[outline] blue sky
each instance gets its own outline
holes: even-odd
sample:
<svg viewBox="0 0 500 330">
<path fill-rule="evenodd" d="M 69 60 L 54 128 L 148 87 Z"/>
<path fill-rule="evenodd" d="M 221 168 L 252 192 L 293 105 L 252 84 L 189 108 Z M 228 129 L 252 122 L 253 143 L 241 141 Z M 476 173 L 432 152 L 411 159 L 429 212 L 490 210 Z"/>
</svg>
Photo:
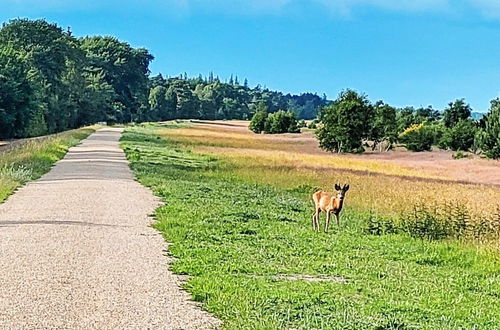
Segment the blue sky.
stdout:
<svg viewBox="0 0 500 330">
<path fill-rule="evenodd" d="M 374 101 L 380 99 L 397 106 L 433 106 L 441 110 L 448 102 L 457 98 L 465 98 L 478 112 L 487 110 L 491 99 L 500 96 L 500 0 L 224 0 L 88 0 L 0 0 L 0 21 L 17 17 L 44 18 L 65 27 L 70 26 L 75 35 L 82 36 L 99 34 L 115 36 L 132 44 L 148 48 L 156 58 L 151 67 L 153 73 L 161 72 L 173 76 L 186 71 L 189 75 L 208 74 L 211 70 L 225 80 L 232 74 L 248 79 L 251 85 L 261 84 L 272 89 L 295 93 L 308 91 L 327 94 L 332 99 L 344 88 L 352 88 L 365 93 Z"/>
</svg>

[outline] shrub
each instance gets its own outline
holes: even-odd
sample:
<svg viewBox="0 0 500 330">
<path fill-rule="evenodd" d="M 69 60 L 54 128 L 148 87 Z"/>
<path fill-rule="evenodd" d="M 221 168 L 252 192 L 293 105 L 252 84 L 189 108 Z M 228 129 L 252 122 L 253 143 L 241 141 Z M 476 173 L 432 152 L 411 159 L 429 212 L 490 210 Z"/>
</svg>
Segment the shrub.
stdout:
<svg viewBox="0 0 500 330">
<path fill-rule="evenodd" d="M 300 132 L 297 121 L 296 115 L 292 112 L 279 111 L 268 115 L 265 124 L 264 132 L 272 134 L 289 133 L 296 133 Z"/>
<path fill-rule="evenodd" d="M 266 122 L 268 118 L 268 114 L 267 111 L 261 110 L 255 113 L 251 120 L 249 127 L 250 130 L 256 133 L 260 133 L 264 131 L 265 129 Z"/>
<path fill-rule="evenodd" d="M 435 129 L 431 125 L 423 124 L 417 124 L 411 126 L 404 131 L 399 135 L 399 141 L 404 144 L 406 148 L 412 151 L 418 152 L 423 151 L 430 151 L 435 140 L 436 133 Z"/>
<path fill-rule="evenodd" d="M 415 206 L 414 211 L 402 220 L 402 229 L 411 236 L 416 238 L 434 240 L 448 237 L 447 224 L 440 219 L 435 212 L 433 212 L 424 206 Z"/>
<path fill-rule="evenodd" d="M 307 128 L 312 129 L 317 129 L 317 122 L 318 121 L 314 120 L 308 124 L 307 127 Z"/>
<path fill-rule="evenodd" d="M 452 155 L 452 158 L 458 160 L 458 159 L 469 158 L 471 157 L 470 154 L 465 154 L 465 153 L 461 151 L 457 151 L 456 153 Z"/>
<path fill-rule="evenodd" d="M 477 130 L 476 123 L 472 120 L 468 119 L 466 120 L 460 120 L 455 126 L 451 128 L 447 128 L 444 133 L 440 140 L 439 144 L 441 148 L 453 150 L 455 151 L 460 150 L 467 151 L 471 149 L 474 144 L 474 140 Z"/>
<path fill-rule="evenodd" d="M 482 130 L 478 132 L 476 136 L 477 144 L 487 157 L 496 159 L 500 158 L 500 99 L 496 99 L 491 102 L 491 108 L 489 113 L 485 116 L 484 121 L 484 126 Z"/>
</svg>

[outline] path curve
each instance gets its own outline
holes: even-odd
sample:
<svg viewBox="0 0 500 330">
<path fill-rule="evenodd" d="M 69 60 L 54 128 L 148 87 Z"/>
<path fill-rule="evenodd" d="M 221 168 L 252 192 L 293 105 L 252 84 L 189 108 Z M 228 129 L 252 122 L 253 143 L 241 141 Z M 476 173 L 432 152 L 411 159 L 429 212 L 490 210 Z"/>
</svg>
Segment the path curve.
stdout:
<svg viewBox="0 0 500 330">
<path fill-rule="evenodd" d="M 119 147 L 120 129 L 105 128 L 98 131 L 74 148 L 46 175 L 22 188 L 0 206 L 0 329 L 40 328 L 89 329 L 203 329 L 215 327 L 220 323 L 190 300 L 189 294 L 180 289 L 181 279 L 168 270 L 169 259 L 165 256 L 166 244 L 160 234 L 149 226 L 152 219 L 148 217 L 159 204 L 159 200 L 147 189 L 134 180 L 123 151 Z"/>
</svg>

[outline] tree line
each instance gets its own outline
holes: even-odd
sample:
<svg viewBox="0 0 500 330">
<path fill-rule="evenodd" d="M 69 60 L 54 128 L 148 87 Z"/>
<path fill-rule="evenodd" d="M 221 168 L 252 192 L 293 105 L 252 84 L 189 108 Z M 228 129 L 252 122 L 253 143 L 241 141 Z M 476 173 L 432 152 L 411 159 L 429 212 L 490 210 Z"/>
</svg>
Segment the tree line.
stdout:
<svg viewBox="0 0 500 330">
<path fill-rule="evenodd" d="M 211 74 L 207 77 L 189 78 L 185 75 L 166 79 L 161 75 L 150 77 L 149 65 L 154 58 L 147 49 L 133 47 L 127 43 L 110 36 L 74 37 L 70 31 L 43 20 L 16 19 L 3 24 L 0 30 L 0 138 L 15 138 L 37 136 L 99 122 L 120 123 L 183 118 L 214 119 L 247 119 L 251 117 L 257 104 L 264 103 L 272 111 L 283 109 L 292 111 L 302 118 L 314 118 L 318 108 L 326 104 L 326 98 L 310 93 L 298 95 L 285 94 L 257 86 L 251 89 L 246 80 L 241 84 L 236 76 L 225 83 Z"/>
<path fill-rule="evenodd" d="M 318 118 L 318 128 L 316 132 L 321 148 L 334 152 L 364 152 L 366 145 L 374 149 L 381 145 L 386 150 L 391 149 L 395 143 L 400 143 L 412 151 L 429 151 L 434 146 L 455 151 L 483 152 L 489 158 L 500 158 L 500 99 L 492 100 L 489 112 L 478 121 L 471 118 L 472 108 L 462 99 L 451 102 L 442 112 L 435 110 L 431 106 L 417 109 L 410 107 L 398 109 L 381 101 L 373 103 L 369 101 L 367 97 L 352 90 L 346 90 L 341 92 L 337 99 L 320 110 Z"/>
<path fill-rule="evenodd" d="M 69 29 L 65 30 L 55 24 L 42 20 L 16 19 L 3 24 L 0 30 L 0 138 L 18 138 L 42 135 L 100 122 L 119 123 L 181 119 L 249 119 L 256 115 L 251 127 L 254 131 L 271 133 L 296 132 L 303 122 L 298 119 L 315 119 L 312 127 L 317 126 L 317 133 L 322 149 L 339 152 L 361 152 L 368 142 L 373 149 L 382 147 L 388 149 L 396 142 L 403 143 L 408 149 L 416 151 L 429 150 L 433 146 L 454 150 L 482 151 L 489 157 L 498 158 L 500 153 L 500 100 L 493 100 L 489 114 L 479 121 L 470 118 L 471 108 L 462 100 L 453 101 L 442 113 L 430 107 L 397 109 L 381 101 L 372 104 L 366 96 L 350 90 L 343 91 L 336 100 L 331 101 L 312 93 L 297 95 L 286 94 L 258 86 L 250 88 L 246 79 L 241 83 L 236 76 L 224 82 L 212 74 L 207 77 L 188 78 L 186 74 L 176 77 L 150 76 L 149 65 L 154 58 L 147 49 L 134 47 L 113 37 L 99 36 L 76 38 Z"/>
</svg>

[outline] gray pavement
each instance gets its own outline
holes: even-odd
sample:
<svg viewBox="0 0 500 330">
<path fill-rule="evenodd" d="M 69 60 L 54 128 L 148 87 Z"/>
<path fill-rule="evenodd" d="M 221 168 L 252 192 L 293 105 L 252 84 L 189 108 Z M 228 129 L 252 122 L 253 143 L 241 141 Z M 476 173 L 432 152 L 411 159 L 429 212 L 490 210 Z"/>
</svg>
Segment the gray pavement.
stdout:
<svg viewBox="0 0 500 330">
<path fill-rule="evenodd" d="M 152 220 L 149 216 L 159 204 L 159 200 L 147 189 L 134 180 L 123 151 L 119 147 L 120 129 L 107 128 L 99 130 L 70 151 L 48 174 L 22 188 L 0 206 L 0 329 L 203 329 L 216 327 L 221 323 L 200 308 L 180 286 L 182 280 L 168 270 L 169 258 L 165 255 L 167 246 L 160 234 L 149 226 Z"/>
</svg>

